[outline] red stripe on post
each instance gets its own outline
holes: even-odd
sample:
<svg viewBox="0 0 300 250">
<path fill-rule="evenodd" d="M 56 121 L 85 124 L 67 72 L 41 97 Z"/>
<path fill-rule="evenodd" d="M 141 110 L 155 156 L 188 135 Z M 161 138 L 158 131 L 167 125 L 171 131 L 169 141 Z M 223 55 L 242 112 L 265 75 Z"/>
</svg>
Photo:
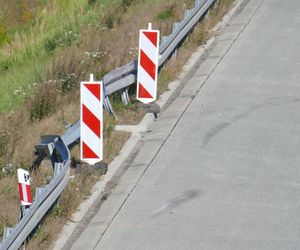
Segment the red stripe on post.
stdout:
<svg viewBox="0 0 300 250">
<path fill-rule="evenodd" d="M 100 138 L 101 134 L 101 123 L 99 119 L 83 104 L 82 107 L 82 119 L 85 124 Z"/>
<path fill-rule="evenodd" d="M 30 185 L 24 185 L 26 186 L 27 198 L 28 198 L 27 202 L 32 203 L 32 198 L 30 189 Z"/>
<path fill-rule="evenodd" d="M 143 32 L 145 36 L 149 39 L 154 46 L 157 47 L 158 39 L 158 34 L 157 32 L 153 32 L 145 31 Z"/>
<path fill-rule="evenodd" d="M 19 182 L 19 186 L 20 200 L 23 201 L 24 201 L 23 192 L 22 184 L 20 183 Z"/>
<path fill-rule="evenodd" d="M 87 158 L 92 159 L 96 158 L 96 159 L 100 157 L 92 150 L 91 150 L 89 146 L 82 141 L 82 150 L 83 158 Z"/>
<path fill-rule="evenodd" d="M 100 99 L 101 96 L 100 94 L 101 94 L 100 84 L 84 84 L 85 87 L 100 101 L 101 97 Z"/>
<path fill-rule="evenodd" d="M 149 92 L 145 89 L 141 83 L 139 83 L 138 90 L 138 97 L 141 98 L 153 98 Z"/>
<path fill-rule="evenodd" d="M 155 82 L 156 76 L 156 66 L 152 61 L 143 51 L 144 50 L 140 50 L 140 64 L 144 69 L 151 77 Z"/>
</svg>

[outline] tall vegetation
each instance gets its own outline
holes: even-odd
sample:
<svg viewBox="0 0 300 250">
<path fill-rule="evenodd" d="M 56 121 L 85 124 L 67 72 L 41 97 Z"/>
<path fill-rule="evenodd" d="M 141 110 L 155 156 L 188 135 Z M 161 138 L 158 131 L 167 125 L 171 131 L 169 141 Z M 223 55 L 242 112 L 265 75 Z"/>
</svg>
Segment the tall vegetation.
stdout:
<svg viewBox="0 0 300 250">
<path fill-rule="evenodd" d="M 5 206 L 0 206 L 0 237 L 2 225 L 11 226 L 17 222 L 19 201 L 15 175 L 17 167 L 21 166 L 29 169 L 34 157 L 32 150 L 34 145 L 39 142 L 39 136 L 47 134 L 60 134 L 65 130 L 64 123 L 77 121 L 79 114 L 79 81 L 88 79 L 89 73 L 94 73 L 97 79 L 102 78 L 105 73 L 137 57 L 138 29 L 147 27 L 147 22 L 152 22 L 154 27 L 160 29 L 162 35 L 168 35 L 171 31 L 173 22 L 181 19 L 185 9 L 193 6 L 195 0 L 9 0 L 0 0 L 0 143 L 0 200 L 5 200 Z M 30 244 L 29 249 L 43 249 L 47 248 L 63 224 L 72 214 L 81 200 L 88 196 L 90 186 L 100 177 L 79 175 L 73 170 L 71 172 L 75 177 L 60 200 L 60 206 L 55 209 L 47 222 L 49 226 L 41 229 Z M 177 53 L 178 60 L 171 60 L 160 76 L 159 91 L 166 90 L 167 82 L 179 72 L 181 67 L 195 48 L 207 39 L 210 27 L 225 13 L 233 0 L 221 0 L 219 7 L 213 13 L 214 20 L 207 19 L 202 25 L 196 28 L 194 33 Z M 118 153 L 129 134 L 121 134 L 114 131 L 113 126 L 118 123 L 128 124 L 138 122 L 143 114 L 133 101 L 126 110 L 117 98 L 112 100 L 118 119 L 105 115 L 105 161 L 110 162 Z M 46 162 L 33 175 L 32 186 L 43 186 L 49 174 L 50 165 Z M 76 147 L 72 152 L 74 159 L 78 158 L 80 148 Z"/>
</svg>

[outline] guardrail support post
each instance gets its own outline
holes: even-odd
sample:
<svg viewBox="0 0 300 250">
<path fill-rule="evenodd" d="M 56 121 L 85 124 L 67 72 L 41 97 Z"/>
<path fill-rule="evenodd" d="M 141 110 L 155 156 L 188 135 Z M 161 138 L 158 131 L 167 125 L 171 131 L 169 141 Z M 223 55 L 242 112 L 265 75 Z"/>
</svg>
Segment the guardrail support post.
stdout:
<svg viewBox="0 0 300 250">
<path fill-rule="evenodd" d="M 165 42 L 166 44 L 167 39 L 168 41 L 169 36 L 162 36 L 161 39 L 161 44 L 162 46 Z"/>
<path fill-rule="evenodd" d="M 55 162 L 54 171 L 54 176 L 60 175 L 59 174 L 61 171 L 63 167 L 63 163 L 61 163 Z"/>
<path fill-rule="evenodd" d="M 172 56 L 172 59 L 176 59 L 177 55 L 177 49 L 175 49 Z"/>
<path fill-rule="evenodd" d="M 191 10 L 190 11 L 189 9 L 185 11 L 184 16 L 185 18 L 189 16 L 190 16 Z"/>
<path fill-rule="evenodd" d="M 19 221 L 25 216 L 26 212 L 30 207 L 29 205 L 21 205 L 20 208 Z"/>
<path fill-rule="evenodd" d="M 43 192 L 44 188 L 38 187 L 36 187 L 35 194 L 35 200 L 37 200 L 40 194 Z"/>
<path fill-rule="evenodd" d="M 128 89 L 127 88 L 123 90 L 121 96 L 121 97 L 123 104 L 127 106 L 128 105 L 130 100 L 129 101 Z"/>
<path fill-rule="evenodd" d="M 11 233 L 13 229 L 14 228 L 8 227 L 4 227 L 3 238 L 4 239 L 6 239 Z"/>
<path fill-rule="evenodd" d="M 46 155 L 49 156 L 54 168 L 54 175 L 62 174 L 66 170 L 62 166 L 70 165 L 70 153 L 67 147 L 71 145 L 77 141 L 80 135 L 79 131 L 78 122 L 77 125 L 69 129 L 68 134 L 64 134 L 63 138 L 56 136 L 48 136 L 42 137 L 42 142 L 35 147 L 35 151 L 38 156 L 32 167 L 36 168 L 39 164 Z M 206 15 L 206 19 L 209 15 L 209 8 L 214 6 L 204 4 L 204 0 L 195 0 L 195 8 L 185 11 L 185 18 L 178 24 L 174 24 L 173 28 L 177 31 L 169 35 L 171 36 L 162 37 L 160 51 L 160 69 L 162 70 L 166 61 L 172 56 L 176 56 L 177 47 L 189 33 L 194 26 Z M 50 207 L 48 205 L 45 207 L 32 206 L 30 209 L 28 205 L 20 207 L 20 222 L 13 228 L 4 228 L 4 240 L 0 244 L 0 248 L 3 247 L 8 250 L 10 244 L 14 243 L 15 249 L 19 248 L 29 235 L 27 232 L 30 227 L 30 231 L 35 230 L 32 227 L 33 224 L 37 225 L 37 218 L 34 216 L 35 212 L 46 214 Z M 103 76 L 107 81 L 107 85 L 118 83 L 117 87 L 110 88 L 109 94 L 119 91 L 130 86 L 135 83 L 137 66 L 137 59 L 128 64 L 116 69 L 109 75 Z M 47 199 L 47 203 L 56 204 L 57 199 L 54 202 L 51 196 L 43 197 L 44 193 L 48 195 L 48 189 L 51 188 L 51 192 L 55 191 L 61 193 L 67 184 L 67 176 L 60 180 L 60 182 L 57 186 L 51 185 L 57 182 L 52 182 L 45 188 L 36 188 L 35 201 Z M 152 103 L 144 108 L 146 113 L 152 113 L 156 119 L 161 107 L 156 103 Z M 104 106 L 108 113 L 115 115 L 108 96 L 105 95 L 105 85 L 103 82 L 103 96 L 106 96 L 104 100 Z M 122 95 L 125 100 L 128 99 L 128 90 L 126 88 Z M 216 7 L 219 3 L 219 0 L 207 0 L 210 4 L 214 3 Z M 98 169 L 105 173 L 107 169 L 107 165 Z M 27 211 L 30 216 L 26 216 Z M 65 163 L 56 163 L 60 161 Z M 60 145 L 58 148 L 56 145 Z"/>
<path fill-rule="evenodd" d="M 113 109 L 108 96 L 106 96 L 104 100 L 104 106 L 106 110 L 109 114 L 114 114 Z"/>
<path fill-rule="evenodd" d="M 202 0 L 195 0 L 195 6 L 199 4 L 201 1 Z"/>
<path fill-rule="evenodd" d="M 49 158 L 50 157 L 51 157 L 53 153 L 54 149 L 55 148 L 54 143 L 50 142 L 51 143 L 43 144 L 37 144 L 35 147 L 35 152 L 39 153 L 40 152 L 45 152 Z"/>
<path fill-rule="evenodd" d="M 173 32 L 176 31 L 177 28 L 179 27 L 180 23 L 175 22 L 174 24 L 173 22 L 173 27 L 172 28 Z"/>
</svg>

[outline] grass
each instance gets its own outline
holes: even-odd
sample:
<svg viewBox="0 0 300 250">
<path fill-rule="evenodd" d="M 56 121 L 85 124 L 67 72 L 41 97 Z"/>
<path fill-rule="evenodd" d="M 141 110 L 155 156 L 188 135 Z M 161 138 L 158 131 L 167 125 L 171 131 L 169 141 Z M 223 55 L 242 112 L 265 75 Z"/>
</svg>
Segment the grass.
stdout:
<svg viewBox="0 0 300 250">
<path fill-rule="evenodd" d="M 51 1 L 46 5 L 36 6 L 37 9 L 43 7 L 43 9 L 38 10 L 35 16 L 31 18 L 30 22 L 21 27 L 23 28 L 15 32 L 11 32 L 9 42 L 3 43 L 0 49 L 0 84 L 3 91 L 0 92 L 0 113 L 14 109 L 20 105 L 26 95 L 31 94 L 31 86 L 37 83 L 43 83 L 45 80 L 45 65 L 54 58 L 56 52 L 77 43 L 80 39 L 80 33 L 87 27 L 94 26 L 105 13 L 105 8 L 108 3 L 111 4 L 118 1 L 101 1 L 93 7 L 85 0 L 72 1 L 68 0 L 60 1 Z M 0 27 L 0 36 L 7 38 L 8 34 L 3 24 Z"/>
<path fill-rule="evenodd" d="M 0 200 L 8 200 L 4 206 L 0 207 L 0 225 L 16 225 L 19 209 L 19 195 L 16 186 L 16 168 L 20 166 L 28 168 L 34 159 L 32 150 L 34 145 L 40 141 L 39 136 L 47 134 L 61 134 L 65 130 L 64 122 L 75 122 L 79 117 L 79 81 L 88 79 L 89 72 L 94 72 L 98 79 L 107 72 L 116 67 L 128 62 L 137 57 L 138 29 L 147 27 L 147 23 L 151 21 L 154 27 L 158 27 L 162 34 L 170 34 L 172 27 L 172 23 L 181 19 L 187 6 L 191 7 L 194 1 L 190 0 L 128 0 L 102 1 L 92 0 L 86 1 L 55 0 L 51 1 L 39 1 L 42 6 L 33 6 L 31 10 L 33 17 L 24 23 L 23 19 L 15 22 L 22 28 L 6 31 L 9 37 L 9 42 L 1 46 L 0 51 L 5 57 L 0 56 L 0 62 L 11 60 L 12 64 L 6 69 L 2 69 L 0 76 L 0 86 L 4 88 L 0 95 L 0 156 Z M 102 178 L 98 175 L 79 175 L 73 168 L 70 173 L 74 177 L 60 199 L 59 204 L 51 213 L 28 245 L 28 249 L 48 249 L 65 222 L 69 220 L 79 203 L 89 196 L 90 189 L 96 181 Z M 174 79 L 185 62 L 197 47 L 208 39 L 210 29 L 230 7 L 233 0 L 222 0 L 217 8 L 210 12 L 210 18 L 201 23 L 177 52 L 177 60 L 170 60 L 159 76 L 159 94 L 167 89 L 168 82 Z M 126 109 L 122 104 L 118 95 L 113 96 L 111 101 L 118 119 L 105 114 L 105 161 L 110 163 L 118 153 L 128 138 L 130 134 L 115 132 L 112 127 L 117 124 L 135 124 L 139 122 L 143 115 L 135 100 L 134 89 L 130 89 L 132 100 Z M 45 161 L 37 171 L 31 173 L 33 190 L 38 186 L 43 186 L 52 172 L 49 162 Z M 71 18 L 66 21 L 60 16 L 65 10 L 79 14 L 79 19 Z M 60 27 L 65 27 L 78 35 L 74 38 L 64 33 Z M 72 151 L 73 159 L 79 159 L 79 147 L 77 145 Z M 44 9 L 48 15 L 43 15 Z M 60 19 L 62 25 L 58 25 Z M 38 34 L 35 38 L 32 34 Z"/>
<path fill-rule="evenodd" d="M 178 1 L 153 0 L 141 1 L 116 0 L 112 1 L 87 1 L 83 0 L 77 1 L 64 0 L 64 1 L 53 0 L 47 4 L 43 0 L 41 6 L 35 6 L 32 16 L 29 21 L 25 22 L 20 30 L 7 32 L 2 31 L 3 36 L 9 34 L 10 39 L 0 47 L 0 85 L 2 89 L 0 93 L 0 114 L 15 109 L 21 105 L 26 97 L 32 94 L 32 90 L 35 85 L 43 83 L 49 80 L 64 80 L 63 75 L 76 74 L 77 80 L 86 78 L 88 71 L 97 71 L 100 76 L 114 68 L 128 62 L 136 57 L 137 37 L 137 30 L 143 27 L 147 27 L 147 20 L 151 20 L 165 33 L 170 33 L 172 22 L 181 18 L 183 10 L 191 1 L 184 0 Z M 145 10 L 144 16 L 139 19 L 134 15 L 134 11 L 142 6 L 157 14 L 158 18 Z M 119 37 L 120 33 L 114 31 L 118 29 L 124 30 L 124 37 Z M 167 19 L 165 13 L 170 13 Z M 135 22 L 127 19 L 134 18 Z"/>
</svg>

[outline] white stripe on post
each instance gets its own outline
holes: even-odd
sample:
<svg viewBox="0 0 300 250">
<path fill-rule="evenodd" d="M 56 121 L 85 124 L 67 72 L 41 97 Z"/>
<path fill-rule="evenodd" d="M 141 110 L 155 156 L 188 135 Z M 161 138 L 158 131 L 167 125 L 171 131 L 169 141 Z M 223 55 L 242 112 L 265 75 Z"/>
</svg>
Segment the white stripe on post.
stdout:
<svg viewBox="0 0 300 250">
<path fill-rule="evenodd" d="M 138 100 L 144 103 L 150 103 L 156 101 L 157 91 L 158 65 L 159 49 L 159 30 L 152 30 L 151 24 L 149 24 L 148 30 L 140 30 L 139 43 L 139 50 L 137 80 L 137 100 Z"/>
<path fill-rule="evenodd" d="M 95 82 L 93 79 L 93 75 L 91 75 L 89 82 L 81 82 L 81 109 L 80 128 L 81 132 L 80 143 L 80 148 L 81 160 L 86 162 L 92 165 L 102 160 L 103 160 L 103 87 L 102 82 Z"/>
<path fill-rule="evenodd" d="M 157 47 L 155 47 L 153 43 L 149 41 L 149 39 L 145 36 L 144 32 L 141 32 L 141 42 L 142 48 L 141 48 L 153 62 L 159 61 L 158 60 L 158 53 L 155 53 L 157 49 Z"/>
<path fill-rule="evenodd" d="M 101 105 L 101 101 L 100 101 L 92 94 L 91 93 L 87 88 L 83 87 L 82 89 L 82 93 L 83 103 L 99 120 L 101 119 L 101 115 L 99 111 L 99 106 Z"/>
<path fill-rule="evenodd" d="M 149 75 L 141 66 L 139 69 L 140 73 L 140 77 L 139 80 L 142 84 L 143 82 L 144 87 L 148 90 L 150 91 L 148 92 L 154 93 L 156 91 L 156 87 L 153 83 L 153 79 Z"/>
<path fill-rule="evenodd" d="M 21 205 L 31 205 L 32 203 L 32 198 L 30 190 L 30 181 L 29 172 L 23 169 L 18 169 L 17 172 L 19 185 L 19 189 L 20 195 Z"/>
</svg>

